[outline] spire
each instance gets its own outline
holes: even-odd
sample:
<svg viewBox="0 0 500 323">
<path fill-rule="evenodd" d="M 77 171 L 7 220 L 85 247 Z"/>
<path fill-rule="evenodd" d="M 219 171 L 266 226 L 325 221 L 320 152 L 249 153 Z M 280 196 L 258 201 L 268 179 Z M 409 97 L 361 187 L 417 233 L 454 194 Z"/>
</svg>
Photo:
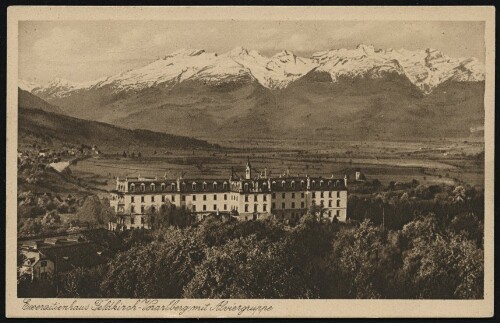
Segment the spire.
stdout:
<svg viewBox="0 0 500 323">
<path fill-rule="evenodd" d="M 251 179 L 251 167 L 250 162 L 248 157 L 247 162 L 245 174 L 245 179 Z"/>
</svg>

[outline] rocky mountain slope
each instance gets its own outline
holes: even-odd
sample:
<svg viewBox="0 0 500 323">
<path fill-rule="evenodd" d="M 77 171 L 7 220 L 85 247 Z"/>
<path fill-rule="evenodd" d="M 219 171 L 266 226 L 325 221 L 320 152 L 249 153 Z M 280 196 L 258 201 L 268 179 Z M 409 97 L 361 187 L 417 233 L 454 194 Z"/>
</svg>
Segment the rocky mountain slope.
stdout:
<svg viewBox="0 0 500 323">
<path fill-rule="evenodd" d="M 223 54 L 209 53 L 202 50 L 180 50 L 142 67 L 91 82 L 77 83 L 57 79 L 44 86 L 22 83 L 19 86 L 57 106 L 68 115 L 105 122 L 132 129 L 139 128 L 190 136 L 213 137 L 307 137 L 366 138 L 448 136 L 467 136 L 471 127 L 483 125 L 484 65 L 475 58 L 451 58 L 437 50 L 429 49 L 416 51 L 387 49 L 383 50 L 360 44 L 356 49 L 336 49 L 315 53 L 310 58 L 299 57 L 285 50 L 269 58 L 240 47 Z"/>
</svg>

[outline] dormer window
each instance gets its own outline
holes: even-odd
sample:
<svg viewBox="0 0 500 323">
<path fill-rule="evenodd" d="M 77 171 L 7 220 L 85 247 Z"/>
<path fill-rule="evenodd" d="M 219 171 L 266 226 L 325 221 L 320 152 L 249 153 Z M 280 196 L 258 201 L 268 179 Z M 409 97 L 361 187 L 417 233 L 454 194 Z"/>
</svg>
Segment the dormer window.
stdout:
<svg viewBox="0 0 500 323">
<path fill-rule="evenodd" d="M 244 186 L 244 191 L 248 191 L 249 188 L 248 183 L 245 183 Z"/>
<path fill-rule="evenodd" d="M 196 183 L 192 183 L 192 190 L 195 191 L 196 189 Z"/>
<path fill-rule="evenodd" d="M 324 186 L 323 185 L 323 180 L 321 180 L 319 184 L 320 187 Z"/>
<path fill-rule="evenodd" d="M 176 190 L 176 185 L 177 184 L 173 183 L 171 185 L 171 190 L 174 191 Z"/>
<path fill-rule="evenodd" d="M 143 182 L 141 185 L 141 191 L 144 192 L 145 190 L 145 185 Z"/>
<path fill-rule="evenodd" d="M 315 187 L 316 185 L 316 183 L 314 179 L 312 182 L 312 185 L 310 186 Z"/>
<path fill-rule="evenodd" d="M 131 184 L 130 186 L 130 190 L 133 191 L 135 191 L 135 184 Z"/>
<path fill-rule="evenodd" d="M 304 188 L 305 187 L 305 183 L 302 179 L 301 184 L 301 188 Z"/>
<path fill-rule="evenodd" d="M 203 190 L 206 190 L 207 188 L 207 183 L 205 182 L 202 184 Z"/>
<path fill-rule="evenodd" d="M 295 181 L 292 181 L 291 184 L 291 188 L 294 189 L 295 189 Z"/>
<path fill-rule="evenodd" d="M 151 184 L 150 186 L 150 190 L 153 191 L 155 191 L 155 184 Z"/>
<path fill-rule="evenodd" d="M 227 182 L 224 182 L 223 185 L 223 189 L 226 190 L 227 188 Z"/>
<path fill-rule="evenodd" d="M 282 182 L 281 185 L 282 183 L 282 188 L 285 188 L 286 181 L 282 181 Z"/>
<path fill-rule="evenodd" d="M 217 182 L 214 182 L 213 185 L 213 189 L 216 190 L 217 190 Z"/>
<path fill-rule="evenodd" d="M 163 182 L 161 185 L 161 191 L 165 191 L 165 185 Z"/>
</svg>

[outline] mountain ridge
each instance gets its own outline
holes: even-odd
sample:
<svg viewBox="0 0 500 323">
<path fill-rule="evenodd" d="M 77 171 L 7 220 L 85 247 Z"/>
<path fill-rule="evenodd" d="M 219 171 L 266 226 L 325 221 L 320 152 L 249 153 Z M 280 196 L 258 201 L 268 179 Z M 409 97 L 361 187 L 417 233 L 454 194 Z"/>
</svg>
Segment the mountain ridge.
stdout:
<svg viewBox="0 0 500 323">
<path fill-rule="evenodd" d="M 395 72 L 405 76 L 425 94 L 429 93 L 440 84 L 449 79 L 461 81 L 484 81 L 484 66 L 476 58 L 452 58 L 435 49 L 416 50 L 412 51 L 403 49 L 377 49 L 373 46 L 360 44 L 354 49 L 332 49 L 314 53 L 309 57 L 300 57 L 287 50 L 283 50 L 270 57 L 265 57 L 258 52 L 241 47 L 237 47 L 223 54 L 209 53 L 202 49 L 182 49 L 165 56 L 144 66 L 92 81 L 79 83 L 57 78 L 42 86 L 25 81 L 18 83 L 21 88 L 45 98 L 54 98 L 67 96 L 76 91 L 83 91 L 107 86 L 111 86 L 115 92 L 138 90 L 162 84 L 169 86 L 174 85 L 189 79 L 200 79 L 209 82 L 218 83 L 245 76 L 250 76 L 269 89 L 283 89 L 314 69 L 330 73 L 333 83 L 341 76 L 359 76 L 378 77 L 378 70 Z"/>
</svg>

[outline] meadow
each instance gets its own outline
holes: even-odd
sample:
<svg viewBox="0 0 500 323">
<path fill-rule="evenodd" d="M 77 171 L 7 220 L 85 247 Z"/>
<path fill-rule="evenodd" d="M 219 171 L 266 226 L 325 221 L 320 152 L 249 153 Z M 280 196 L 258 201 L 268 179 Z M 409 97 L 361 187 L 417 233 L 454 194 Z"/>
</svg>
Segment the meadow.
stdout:
<svg viewBox="0 0 500 323">
<path fill-rule="evenodd" d="M 251 162 L 256 174 L 263 173 L 267 167 L 267 174 L 273 176 L 284 174 L 296 175 L 329 176 L 343 177 L 346 173 L 352 178 L 353 171 L 359 168 L 368 179 L 377 179 L 384 184 L 391 182 L 408 182 L 414 179 L 423 184 L 466 184 L 482 187 L 484 180 L 484 143 L 478 139 L 464 138 L 466 139 L 443 140 L 378 142 L 374 141 L 336 141 L 274 140 L 237 140 L 217 141 L 221 148 L 201 149 L 171 150 L 129 146 L 126 150 L 104 151 L 101 155 L 81 161 L 71 167 L 72 174 L 100 191 L 106 191 L 114 188 L 116 177 L 135 176 L 144 176 L 176 178 L 180 176 L 187 178 L 229 178 L 232 166 L 237 175 L 243 172 L 247 159 Z"/>
</svg>

